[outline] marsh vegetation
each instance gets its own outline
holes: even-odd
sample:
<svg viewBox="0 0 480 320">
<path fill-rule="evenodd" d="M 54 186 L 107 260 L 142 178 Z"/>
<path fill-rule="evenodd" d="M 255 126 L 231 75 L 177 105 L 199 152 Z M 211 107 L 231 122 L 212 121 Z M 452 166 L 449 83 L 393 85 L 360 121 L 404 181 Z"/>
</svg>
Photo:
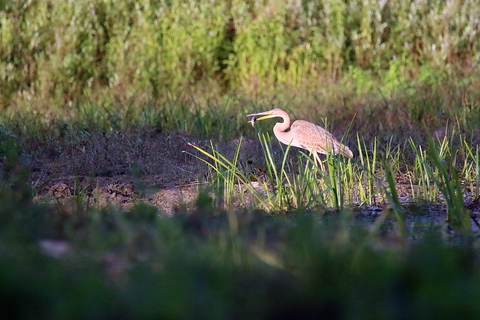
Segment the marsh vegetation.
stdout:
<svg viewBox="0 0 480 320">
<path fill-rule="evenodd" d="M 399 319 L 478 318 L 480 314 L 479 208 L 480 6 L 476 0 L 454 1 L 199 1 L 193 0 L 171 1 L 38 1 L 17 0 L 0 3 L 0 295 L 2 313 L 17 318 L 264 318 Z M 245 115 L 270 109 L 274 106 L 286 110 L 295 119 L 304 119 L 323 126 L 352 150 L 354 157 L 322 156 L 326 170 L 321 170 L 308 152 L 278 143 L 271 133 L 274 121 L 263 121 L 252 128 Z"/>
</svg>

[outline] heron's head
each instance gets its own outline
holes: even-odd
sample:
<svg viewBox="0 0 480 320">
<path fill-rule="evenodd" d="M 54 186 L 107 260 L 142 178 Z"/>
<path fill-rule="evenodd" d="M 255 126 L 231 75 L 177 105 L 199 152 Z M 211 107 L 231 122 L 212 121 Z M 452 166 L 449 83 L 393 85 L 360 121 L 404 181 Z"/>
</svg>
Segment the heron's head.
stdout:
<svg viewBox="0 0 480 320">
<path fill-rule="evenodd" d="M 276 108 L 269 111 L 252 114 L 247 115 L 247 117 L 252 117 L 250 121 L 253 127 L 256 121 L 259 121 L 276 117 L 283 117 L 287 114 L 282 109 Z"/>
</svg>

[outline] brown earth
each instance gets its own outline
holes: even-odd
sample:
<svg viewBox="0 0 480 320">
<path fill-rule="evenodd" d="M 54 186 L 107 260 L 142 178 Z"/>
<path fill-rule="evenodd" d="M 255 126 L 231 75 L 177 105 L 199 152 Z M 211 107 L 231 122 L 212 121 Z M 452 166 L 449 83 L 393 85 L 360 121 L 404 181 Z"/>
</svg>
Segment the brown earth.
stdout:
<svg viewBox="0 0 480 320">
<path fill-rule="evenodd" d="M 88 134 L 63 137 L 47 142 L 27 143 L 27 149 L 20 159 L 22 164 L 31 170 L 31 183 L 35 189 L 35 201 L 52 203 L 68 201 L 75 197 L 82 197 L 90 204 L 102 207 L 110 205 L 129 208 L 140 201 L 156 206 L 160 212 L 170 215 L 178 208 L 193 208 L 200 188 L 206 187 L 211 173 L 207 165 L 194 156 L 206 157 L 198 153 L 189 143 L 197 145 L 211 152 L 210 141 L 176 134 L 164 134 L 153 131 L 144 130 L 140 132 L 101 134 Z M 260 170 L 263 162 L 263 153 L 258 140 L 243 137 L 239 160 L 239 164 L 247 170 Z M 241 139 L 236 139 L 228 142 L 212 142 L 213 146 L 230 160 Z"/>
</svg>

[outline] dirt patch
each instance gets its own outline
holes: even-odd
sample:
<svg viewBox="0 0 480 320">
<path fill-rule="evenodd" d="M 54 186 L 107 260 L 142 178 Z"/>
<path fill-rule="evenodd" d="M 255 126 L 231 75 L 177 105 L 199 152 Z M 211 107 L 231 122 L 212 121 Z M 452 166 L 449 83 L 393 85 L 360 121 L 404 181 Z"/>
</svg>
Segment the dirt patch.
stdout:
<svg viewBox="0 0 480 320">
<path fill-rule="evenodd" d="M 189 143 L 195 144 L 206 150 L 210 150 L 210 141 L 197 139 L 180 135 L 168 135 L 147 130 L 139 132 L 126 133 L 71 135 L 51 141 L 31 141 L 26 144 L 26 150 L 22 157 L 22 164 L 31 170 L 31 184 L 35 186 L 35 200 L 43 202 L 62 202 L 73 197 L 83 197 L 89 204 L 101 207 L 111 205 L 129 208 L 140 201 L 156 206 L 163 214 L 174 214 L 177 208 L 189 208 L 193 207 L 202 183 L 210 178 L 211 171 L 206 164 L 195 157 L 200 155 Z M 257 140 L 244 138 L 242 142 L 239 164 L 247 170 L 258 170 L 264 161 L 261 146 Z M 213 142 L 215 148 L 231 160 L 240 141 L 236 139 L 229 142 Z"/>
<path fill-rule="evenodd" d="M 198 193 L 198 188 L 197 184 L 174 186 L 161 188 L 154 176 L 150 179 L 146 180 L 135 179 L 131 176 L 124 175 L 113 177 L 91 177 L 67 176 L 57 178 L 43 185 L 35 197 L 36 201 L 51 203 L 62 203 L 67 202 L 74 197 L 81 197 L 86 204 L 102 208 L 112 205 L 126 209 L 131 208 L 135 203 L 142 202 L 156 206 L 160 212 L 169 215 L 173 214 L 177 208 L 189 206 L 194 203 Z"/>
</svg>

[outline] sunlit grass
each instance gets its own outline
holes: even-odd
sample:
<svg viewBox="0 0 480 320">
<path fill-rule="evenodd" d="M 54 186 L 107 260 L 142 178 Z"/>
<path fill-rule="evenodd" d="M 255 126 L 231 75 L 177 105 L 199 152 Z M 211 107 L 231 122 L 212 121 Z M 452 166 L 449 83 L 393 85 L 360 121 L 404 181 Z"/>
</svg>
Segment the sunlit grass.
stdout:
<svg viewBox="0 0 480 320">
<path fill-rule="evenodd" d="M 403 147 L 392 148 L 391 141 L 380 149 L 376 139 L 371 143 L 371 150 L 363 140 L 357 136 L 358 150 L 356 157 L 352 159 L 331 155 L 325 157 L 326 171 L 323 171 L 310 154 L 300 151 L 296 158 L 289 155 L 291 149 L 288 145 L 279 156 L 273 153 L 270 138 L 267 134 L 259 135 L 259 141 L 264 153 L 266 172 L 266 177 L 243 173 L 236 162 L 240 148 L 240 144 L 236 151 L 234 160 L 226 163 L 218 159 L 225 159 L 216 151 L 212 152 L 217 156 L 209 156 L 214 162 L 213 167 L 221 165 L 229 172 L 235 172 L 240 178 L 234 181 L 223 174 L 224 185 L 222 192 L 224 197 L 237 197 L 233 184 L 237 182 L 236 188 L 246 187 L 256 199 L 249 204 L 254 207 L 258 206 L 268 211 L 275 212 L 298 210 L 313 210 L 321 208 L 329 208 L 341 213 L 344 209 L 367 204 L 384 205 L 389 204 L 402 236 L 406 236 L 408 232 L 405 223 L 405 212 L 402 201 L 412 201 L 425 200 L 433 202 L 445 201 L 447 208 L 447 220 L 457 232 L 464 233 L 471 229 L 470 217 L 464 206 L 464 197 L 474 198 L 475 194 L 466 190 L 464 186 L 469 186 L 471 190 L 475 190 L 476 185 L 474 181 L 478 168 L 476 155 L 464 140 L 459 145 L 460 149 L 453 148 L 452 142 L 458 138 L 453 131 L 452 136 L 436 142 L 430 138 L 427 146 L 416 145 L 411 138 Z M 409 188 L 411 197 L 400 201 L 396 183 L 399 177 L 403 187 Z M 413 163 L 409 163 L 401 154 L 408 151 L 413 155 Z M 466 155 L 464 163 L 468 167 L 461 169 L 460 153 Z M 261 187 L 252 188 L 252 180 Z M 460 173 L 467 183 L 462 185 Z M 197 151 L 206 152 L 197 147 Z"/>
<path fill-rule="evenodd" d="M 480 197 L 479 189 L 480 187 L 480 175 L 479 152 L 479 148 L 477 144 L 474 149 L 470 146 L 466 140 L 464 140 L 463 145 L 467 153 L 467 156 L 462 167 L 462 176 L 465 177 L 465 182 L 469 185 L 472 198 L 477 199 Z"/>
<path fill-rule="evenodd" d="M 465 208 L 463 199 L 464 193 L 462 189 L 461 182 L 456 169 L 454 165 L 441 158 L 442 151 L 446 151 L 442 147 L 445 145 L 442 143 L 439 150 L 432 140 L 429 140 L 429 151 L 428 156 L 435 166 L 435 172 L 428 167 L 427 174 L 434 180 L 436 185 L 442 193 L 447 205 L 447 219 L 451 224 L 455 231 L 468 234 L 471 233 L 470 213 Z"/>
</svg>

